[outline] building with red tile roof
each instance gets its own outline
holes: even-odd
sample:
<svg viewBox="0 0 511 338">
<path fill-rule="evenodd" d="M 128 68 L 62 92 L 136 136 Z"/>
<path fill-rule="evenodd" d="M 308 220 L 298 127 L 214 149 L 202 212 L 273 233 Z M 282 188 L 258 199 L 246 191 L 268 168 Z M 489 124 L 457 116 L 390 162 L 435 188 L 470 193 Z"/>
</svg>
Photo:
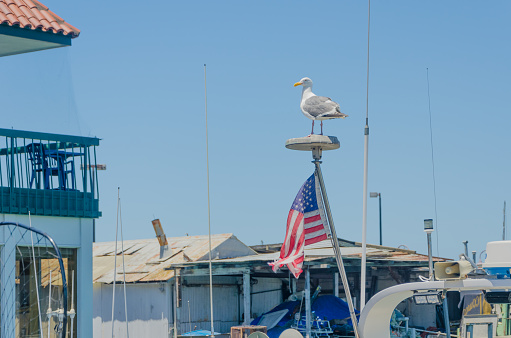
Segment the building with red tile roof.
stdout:
<svg viewBox="0 0 511 338">
<path fill-rule="evenodd" d="M 62 47 L 71 45 L 71 39 L 78 37 L 81 31 L 65 21 L 43 4 L 36 0 L 0 0 L 0 45 L 7 46 L 0 51 L 0 56 L 5 56 L 47 49 Z"/>
</svg>

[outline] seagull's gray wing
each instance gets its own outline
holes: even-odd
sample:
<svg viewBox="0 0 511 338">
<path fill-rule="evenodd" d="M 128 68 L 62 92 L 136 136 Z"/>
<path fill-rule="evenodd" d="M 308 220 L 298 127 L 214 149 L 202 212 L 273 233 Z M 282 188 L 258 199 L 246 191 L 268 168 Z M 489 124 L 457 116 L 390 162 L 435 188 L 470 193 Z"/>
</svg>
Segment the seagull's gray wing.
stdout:
<svg viewBox="0 0 511 338">
<path fill-rule="evenodd" d="M 338 104 L 327 97 L 319 96 L 313 96 L 304 101 L 302 109 L 313 117 L 316 118 L 326 115 L 336 115 L 336 113 L 340 113 L 340 109 Z"/>
</svg>

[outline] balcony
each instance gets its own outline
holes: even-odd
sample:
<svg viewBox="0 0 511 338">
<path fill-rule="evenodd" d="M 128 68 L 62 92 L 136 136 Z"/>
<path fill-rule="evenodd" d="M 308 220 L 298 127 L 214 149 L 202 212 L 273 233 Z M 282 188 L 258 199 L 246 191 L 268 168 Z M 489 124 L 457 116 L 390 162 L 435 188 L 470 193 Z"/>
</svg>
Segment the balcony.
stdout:
<svg viewBox="0 0 511 338">
<path fill-rule="evenodd" d="M 99 144 L 99 139 L 95 138 L 32 132 L 0 128 L 0 213 L 9 214 L 30 214 L 34 215 L 97 218 L 101 216 L 99 209 L 99 196 L 96 159 L 96 148 Z"/>
</svg>

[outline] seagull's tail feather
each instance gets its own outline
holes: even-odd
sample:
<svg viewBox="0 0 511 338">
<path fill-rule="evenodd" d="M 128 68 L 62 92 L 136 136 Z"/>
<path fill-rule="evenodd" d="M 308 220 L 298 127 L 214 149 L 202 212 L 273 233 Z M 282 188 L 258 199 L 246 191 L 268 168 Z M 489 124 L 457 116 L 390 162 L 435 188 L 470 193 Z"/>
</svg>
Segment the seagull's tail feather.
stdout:
<svg viewBox="0 0 511 338">
<path fill-rule="evenodd" d="M 340 118 L 344 119 L 349 116 L 349 115 L 342 113 L 339 112 L 334 114 L 328 114 L 320 116 L 325 119 L 331 119 Z"/>
<path fill-rule="evenodd" d="M 348 115 L 343 113 L 340 111 L 340 107 L 338 105 L 336 108 L 336 113 L 331 115 L 336 115 L 336 118 L 343 118 L 343 119 L 347 117 L 348 117 Z"/>
</svg>

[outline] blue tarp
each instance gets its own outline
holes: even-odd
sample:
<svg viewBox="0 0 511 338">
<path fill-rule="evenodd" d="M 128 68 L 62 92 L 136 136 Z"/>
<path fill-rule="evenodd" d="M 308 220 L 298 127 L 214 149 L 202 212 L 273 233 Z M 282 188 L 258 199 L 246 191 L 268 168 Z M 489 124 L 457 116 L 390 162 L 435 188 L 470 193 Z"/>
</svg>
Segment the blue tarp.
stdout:
<svg viewBox="0 0 511 338">
<path fill-rule="evenodd" d="M 348 304 L 339 298 L 332 295 L 326 295 L 322 296 L 319 296 L 313 303 L 310 310 L 316 313 L 314 314 L 321 319 L 330 321 L 334 319 L 340 320 L 349 318 L 350 316 Z M 293 323 L 295 315 L 300 309 L 300 301 L 286 301 L 266 313 L 265 314 L 274 312 L 286 309 L 288 312 L 279 322 L 274 328 L 270 329 L 267 333 L 270 338 L 278 338 L 283 331 L 291 326 Z M 257 325 L 264 314 L 251 321 L 251 325 Z M 305 303 L 302 306 L 302 316 L 305 312 Z M 352 326 L 351 320 L 348 320 L 348 325 Z M 355 310 L 357 314 L 360 311 Z"/>
<path fill-rule="evenodd" d="M 341 299 L 332 295 L 325 295 L 317 298 L 311 307 L 311 311 L 314 311 L 319 318 L 327 320 L 338 319 L 345 319 L 350 318 L 349 305 Z M 351 319 L 349 319 L 347 324 L 352 325 Z M 357 314 L 360 312 L 356 309 L 355 312 Z"/>
</svg>

